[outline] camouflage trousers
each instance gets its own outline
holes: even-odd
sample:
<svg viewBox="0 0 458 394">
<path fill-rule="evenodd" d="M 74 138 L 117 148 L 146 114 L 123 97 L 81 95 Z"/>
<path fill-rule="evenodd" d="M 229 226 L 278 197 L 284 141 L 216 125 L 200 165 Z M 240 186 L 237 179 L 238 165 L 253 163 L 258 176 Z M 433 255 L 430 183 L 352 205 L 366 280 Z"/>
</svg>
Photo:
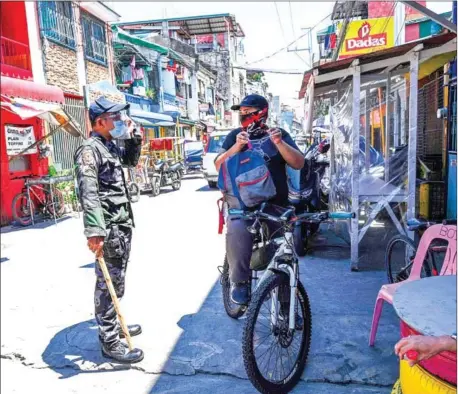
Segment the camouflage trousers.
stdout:
<svg viewBox="0 0 458 394">
<path fill-rule="evenodd" d="M 122 227 L 114 226 L 109 229 L 108 234 L 105 239 L 104 248 L 104 259 L 108 270 L 117 296 L 119 300 L 123 297 L 125 289 L 125 278 L 127 266 L 130 254 L 132 233 L 132 229 Z M 112 299 L 98 261 L 95 266 L 96 282 L 94 298 L 95 308 L 95 315 L 99 330 L 99 338 L 102 343 L 110 344 L 119 340 L 119 323 Z"/>
</svg>

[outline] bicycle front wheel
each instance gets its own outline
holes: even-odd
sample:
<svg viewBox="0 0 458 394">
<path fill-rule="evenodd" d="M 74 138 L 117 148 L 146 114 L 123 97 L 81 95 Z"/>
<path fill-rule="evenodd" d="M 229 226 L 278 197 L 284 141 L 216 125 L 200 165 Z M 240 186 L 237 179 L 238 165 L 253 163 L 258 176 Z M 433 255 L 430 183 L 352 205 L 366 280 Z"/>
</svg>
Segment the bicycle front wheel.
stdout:
<svg viewBox="0 0 458 394">
<path fill-rule="evenodd" d="M 297 310 L 295 316 L 295 329 L 289 330 L 290 289 L 288 276 L 284 274 L 275 274 L 264 281 L 256 291 L 247 311 L 247 319 L 243 334 L 243 355 L 245 370 L 251 382 L 257 390 L 263 393 L 286 393 L 293 389 L 299 381 L 306 364 L 310 346 L 312 321 L 309 300 L 306 292 L 302 284 L 298 282 L 296 297 Z"/>
<path fill-rule="evenodd" d="M 14 220 L 23 226 L 29 226 L 32 222 L 32 213 L 35 209 L 33 201 L 29 199 L 28 194 L 26 193 L 20 193 L 14 197 L 12 204 L 12 213 Z"/>
</svg>

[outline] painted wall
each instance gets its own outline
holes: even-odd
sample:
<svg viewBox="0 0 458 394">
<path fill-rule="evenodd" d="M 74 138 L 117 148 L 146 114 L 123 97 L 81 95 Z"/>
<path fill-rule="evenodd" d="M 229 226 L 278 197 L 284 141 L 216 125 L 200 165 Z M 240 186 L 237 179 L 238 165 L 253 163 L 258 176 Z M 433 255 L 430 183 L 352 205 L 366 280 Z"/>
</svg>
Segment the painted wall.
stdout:
<svg viewBox="0 0 458 394">
<path fill-rule="evenodd" d="M 394 1 L 368 1 L 368 18 L 376 18 L 390 16 L 394 16 Z M 406 19 L 408 20 L 416 18 L 422 14 L 416 11 L 410 7 L 406 7 Z M 417 1 L 417 3 L 426 7 L 426 1 Z"/>
</svg>

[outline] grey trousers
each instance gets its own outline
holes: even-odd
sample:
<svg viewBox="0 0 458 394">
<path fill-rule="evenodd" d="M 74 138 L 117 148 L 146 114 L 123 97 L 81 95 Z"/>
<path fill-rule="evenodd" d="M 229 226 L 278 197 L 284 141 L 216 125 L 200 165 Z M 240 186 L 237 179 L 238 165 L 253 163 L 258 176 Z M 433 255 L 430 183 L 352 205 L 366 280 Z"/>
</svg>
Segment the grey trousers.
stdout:
<svg viewBox="0 0 458 394">
<path fill-rule="evenodd" d="M 253 222 L 241 219 L 228 218 L 227 222 L 226 245 L 226 253 L 229 265 L 229 275 L 231 283 L 237 283 L 249 281 L 251 275 L 250 264 L 253 248 L 254 236 L 248 232 L 247 227 L 253 224 Z M 266 222 L 271 235 L 279 229 L 278 224 L 271 222 Z M 272 214 L 276 214 L 279 212 L 273 211 Z"/>
</svg>

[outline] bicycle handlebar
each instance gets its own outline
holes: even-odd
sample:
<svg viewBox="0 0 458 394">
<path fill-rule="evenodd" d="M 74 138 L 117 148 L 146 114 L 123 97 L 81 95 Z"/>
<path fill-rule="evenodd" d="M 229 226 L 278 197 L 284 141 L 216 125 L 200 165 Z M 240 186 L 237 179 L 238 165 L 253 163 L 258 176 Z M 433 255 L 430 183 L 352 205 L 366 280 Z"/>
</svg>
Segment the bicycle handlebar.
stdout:
<svg viewBox="0 0 458 394">
<path fill-rule="evenodd" d="M 246 219 L 250 219 L 259 218 L 268 220 L 273 222 L 280 223 L 284 223 L 293 222 L 295 223 L 303 221 L 316 221 L 320 222 L 324 221 L 328 219 L 340 219 L 342 220 L 354 218 L 356 216 L 354 213 L 340 212 L 316 212 L 312 213 L 308 212 L 297 215 L 294 215 L 294 209 L 289 209 L 279 217 L 262 212 L 265 206 L 264 203 L 260 210 L 255 211 L 251 212 L 247 212 L 239 209 L 229 209 L 229 214 L 236 216 L 241 216 Z"/>
</svg>

